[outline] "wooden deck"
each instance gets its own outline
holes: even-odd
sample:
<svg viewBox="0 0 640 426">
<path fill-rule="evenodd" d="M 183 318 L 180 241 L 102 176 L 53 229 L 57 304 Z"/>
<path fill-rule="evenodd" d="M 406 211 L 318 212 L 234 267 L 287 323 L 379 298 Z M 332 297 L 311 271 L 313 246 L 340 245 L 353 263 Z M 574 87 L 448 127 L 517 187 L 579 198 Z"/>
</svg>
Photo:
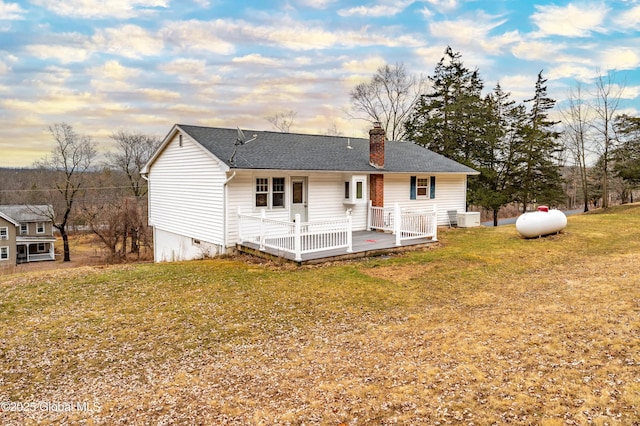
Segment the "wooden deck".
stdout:
<svg viewBox="0 0 640 426">
<path fill-rule="evenodd" d="M 396 246 L 395 241 L 395 235 L 377 231 L 358 231 L 353 233 L 353 250 L 350 254 L 344 249 L 336 249 L 302 254 L 302 261 L 294 261 L 294 253 L 280 252 L 268 248 L 264 251 L 259 250 L 259 244 L 245 242 L 236 246 L 237 250 L 241 252 L 265 258 L 276 259 L 282 259 L 302 265 L 366 257 L 379 256 L 392 253 L 423 248 L 436 243 L 429 238 L 416 239 L 404 241 L 401 246 Z"/>
</svg>

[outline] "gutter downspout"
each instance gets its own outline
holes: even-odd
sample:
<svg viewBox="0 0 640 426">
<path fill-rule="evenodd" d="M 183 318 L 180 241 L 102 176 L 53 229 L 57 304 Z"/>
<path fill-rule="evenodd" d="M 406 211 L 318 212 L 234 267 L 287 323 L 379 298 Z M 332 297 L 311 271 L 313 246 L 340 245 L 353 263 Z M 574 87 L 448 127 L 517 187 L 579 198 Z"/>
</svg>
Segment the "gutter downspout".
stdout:
<svg viewBox="0 0 640 426">
<path fill-rule="evenodd" d="M 151 211 L 150 198 L 149 177 L 149 171 L 139 173 L 141 176 L 147 183 L 147 195 L 146 193 L 147 201 L 147 225 L 152 228 L 153 250 L 153 256 L 154 262 L 157 262 L 156 255 L 156 228 L 151 222 Z"/>
<path fill-rule="evenodd" d="M 224 191 L 223 214 L 223 243 L 222 254 L 226 254 L 227 250 L 228 235 L 227 222 L 228 200 L 228 184 L 236 175 L 236 171 L 234 171 L 231 176 L 227 178 L 223 184 Z"/>
<path fill-rule="evenodd" d="M 146 196 L 147 200 L 147 217 L 148 225 L 153 227 L 155 232 L 155 226 L 154 228 L 150 221 L 151 215 L 151 210 L 149 201 L 150 195 L 150 189 L 148 185 L 147 187 L 147 192 Z M 147 182 L 147 185 L 149 182 L 149 172 L 141 172 L 140 174 L 143 179 Z"/>
</svg>

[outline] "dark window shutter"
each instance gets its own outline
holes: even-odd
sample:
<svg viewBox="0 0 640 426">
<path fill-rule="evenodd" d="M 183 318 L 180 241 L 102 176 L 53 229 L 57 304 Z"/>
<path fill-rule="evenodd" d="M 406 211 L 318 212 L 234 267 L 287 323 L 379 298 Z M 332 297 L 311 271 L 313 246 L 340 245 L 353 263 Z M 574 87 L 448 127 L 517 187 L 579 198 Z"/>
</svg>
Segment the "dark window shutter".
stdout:
<svg viewBox="0 0 640 426">
<path fill-rule="evenodd" d="M 411 176 L 410 179 L 410 198 L 411 200 L 415 200 L 417 198 L 416 193 L 417 195 L 417 187 L 416 176 Z"/>
<path fill-rule="evenodd" d="M 430 199 L 434 199 L 435 198 L 436 184 L 436 178 L 435 176 L 431 176 L 430 179 Z"/>
</svg>

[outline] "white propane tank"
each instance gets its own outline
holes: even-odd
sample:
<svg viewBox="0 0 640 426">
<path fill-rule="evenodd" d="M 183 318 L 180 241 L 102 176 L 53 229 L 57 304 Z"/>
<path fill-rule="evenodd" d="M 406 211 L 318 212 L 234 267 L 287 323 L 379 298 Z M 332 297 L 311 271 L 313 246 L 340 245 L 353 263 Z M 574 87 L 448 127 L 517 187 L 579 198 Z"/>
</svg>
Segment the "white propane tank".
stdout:
<svg viewBox="0 0 640 426">
<path fill-rule="evenodd" d="M 559 232 L 567 226 L 567 219 L 564 213 L 556 209 L 549 210 L 547 206 L 539 206 L 538 211 L 525 213 L 518 217 L 516 224 L 516 229 L 524 238 L 533 238 L 555 233 Z"/>
</svg>

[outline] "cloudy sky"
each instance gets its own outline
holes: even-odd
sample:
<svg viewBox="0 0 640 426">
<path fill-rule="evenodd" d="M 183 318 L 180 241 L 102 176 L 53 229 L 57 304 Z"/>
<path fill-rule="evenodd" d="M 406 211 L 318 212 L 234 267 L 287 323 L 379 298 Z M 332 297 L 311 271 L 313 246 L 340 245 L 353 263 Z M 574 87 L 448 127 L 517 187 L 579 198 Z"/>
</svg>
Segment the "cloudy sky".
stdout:
<svg viewBox="0 0 640 426">
<path fill-rule="evenodd" d="M 174 123 L 266 130 L 274 130 L 265 117 L 290 109 L 297 113 L 291 132 L 324 133 L 332 127 L 349 136 L 364 136 L 365 123 L 348 119 L 349 91 L 358 83 L 369 80 L 380 64 L 402 62 L 411 73 L 430 75 L 448 44 L 461 54 L 465 66 L 478 69 L 488 91 L 498 82 L 518 100 L 531 96 L 538 71 L 544 69 L 551 96 L 560 101 L 578 80 L 588 87 L 596 75 L 615 72 L 616 81 L 625 84 L 623 109 L 632 114 L 640 114 L 640 0 L 595 1 L 455 0 L 381 0 L 359 1 L 317 0 L 0 0 L 0 167 L 30 166 L 54 147 L 46 128 L 53 123 L 68 122 L 80 133 L 91 136 L 103 151 L 110 149 L 110 134 L 123 128 L 163 137 Z"/>
</svg>

